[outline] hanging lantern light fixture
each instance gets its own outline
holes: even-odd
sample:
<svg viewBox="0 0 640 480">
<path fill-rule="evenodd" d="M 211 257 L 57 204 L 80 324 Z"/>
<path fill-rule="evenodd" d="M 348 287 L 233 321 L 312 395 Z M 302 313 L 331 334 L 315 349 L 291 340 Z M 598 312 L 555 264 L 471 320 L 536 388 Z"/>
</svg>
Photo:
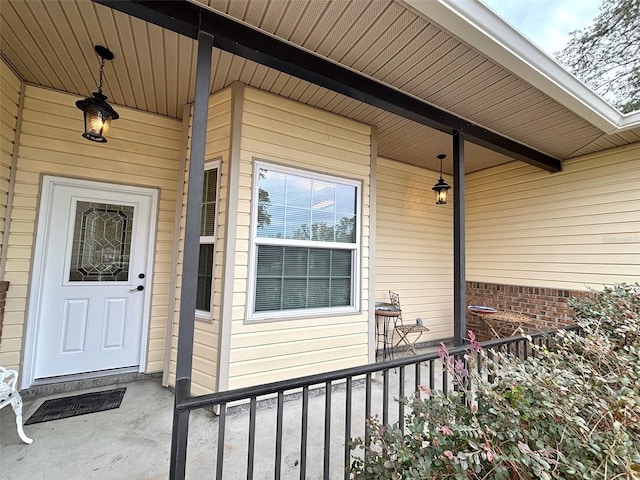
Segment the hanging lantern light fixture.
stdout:
<svg viewBox="0 0 640 480">
<path fill-rule="evenodd" d="M 119 118 L 118 114 L 106 101 L 107 97 L 102 93 L 103 77 L 103 69 L 106 60 L 112 60 L 115 56 L 108 48 L 98 45 L 93 48 L 101 59 L 99 74 L 99 82 L 97 92 L 92 92 L 92 96 L 76 102 L 76 106 L 84 112 L 84 132 L 82 136 L 87 139 L 97 142 L 103 143 L 107 142 L 106 135 L 108 131 L 111 120 L 115 120 Z"/>
<path fill-rule="evenodd" d="M 447 196 L 447 191 L 452 187 L 446 183 L 442 176 L 442 162 L 446 155 L 444 154 L 440 154 L 436 157 L 440 160 L 440 177 L 438 181 L 431 189 L 435 191 L 436 205 L 446 204 Z"/>
</svg>

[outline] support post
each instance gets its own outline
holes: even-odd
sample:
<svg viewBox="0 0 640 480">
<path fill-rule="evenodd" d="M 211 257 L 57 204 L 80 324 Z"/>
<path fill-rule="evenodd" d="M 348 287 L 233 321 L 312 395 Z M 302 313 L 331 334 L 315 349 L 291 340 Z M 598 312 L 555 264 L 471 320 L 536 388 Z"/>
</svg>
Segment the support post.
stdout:
<svg viewBox="0 0 640 480">
<path fill-rule="evenodd" d="M 178 410 L 179 403 L 190 397 L 195 315 L 200 235 L 200 223 L 208 110 L 211 79 L 211 64 L 213 37 L 209 34 L 199 31 L 195 90 L 194 111 L 193 115 L 187 199 L 181 292 L 177 350 L 174 410 L 170 465 L 170 480 L 183 480 L 185 476 L 189 419 L 189 410 Z"/>
<path fill-rule="evenodd" d="M 454 250 L 453 254 L 454 266 L 454 338 L 456 347 L 462 345 L 466 334 L 466 286 L 465 263 L 465 180 L 464 157 L 464 136 L 461 132 L 455 131 L 452 137 L 453 141 L 453 166 L 454 176 L 453 180 L 454 234 Z"/>
</svg>

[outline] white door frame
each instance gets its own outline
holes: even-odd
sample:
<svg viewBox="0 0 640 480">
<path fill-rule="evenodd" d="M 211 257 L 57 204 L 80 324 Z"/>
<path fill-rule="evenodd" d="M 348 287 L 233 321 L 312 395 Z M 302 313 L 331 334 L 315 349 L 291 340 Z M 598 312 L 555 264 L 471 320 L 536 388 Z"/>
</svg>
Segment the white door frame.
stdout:
<svg viewBox="0 0 640 480">
<path fill-rule="evenodd" d="M 36 348 L 40 314 L 41 294 L 44 284 L 43 272 L 45 263 L 45 247 L 49 232 L 48 220 L 55 186 L 83 187 L 102 190 L 110 192 L 121 192 L 132 193 L 149 196 L 151 200 L 151 212 L 149 220 L 149 228 L 148 249 L 146 261 L 148 266 L 147 273 L 147 280 L 149 287 L 153 286 L 153 263 L 155 248 L 155 239 L 157 227 L 158 189 L 135 186 L 56 176 L 43 175 L 35 237 L 35 245 L 30 284 L 26 322 L 22 372 L 20 389 L 29 388 L 35 380 Z M 147 357 L 152 288 L 146 288 L 144 293 L 142 327 L 139 366 L 139 372 L 144 372 Z"/>
</svg>

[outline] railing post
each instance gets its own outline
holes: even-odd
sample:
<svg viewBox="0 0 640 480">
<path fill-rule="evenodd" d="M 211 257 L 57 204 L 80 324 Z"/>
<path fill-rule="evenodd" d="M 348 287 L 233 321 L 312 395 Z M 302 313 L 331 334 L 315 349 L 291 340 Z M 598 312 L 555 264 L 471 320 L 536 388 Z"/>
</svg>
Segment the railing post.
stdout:
<svg viewBox="0 0 640 480">
<path fill-rule="evenodd" d="M 331 443 L 331 413 L 332 407 L 331 402 L 332 394 L 331 396 L 332 381 L 325 382 L 325 407 L 324 416 L 325 414 L 324 423 L 324 443 L 323 476 L 323 480 L 329 480 L 330 476 Z"/>
<path fill-rule="evenodd" d="M 274 480 L 280 480 L 282 472 L 282 448 L 283 426 L 284 402 L 284 392 L 278 392 L 277 399 L 276 433 L 275 458 L 275 465 Z"/>
<path fill-rule="evenodd" d="M 399 427 L 401 431 L 404 431 L 404 408 L 405 386 L 404 387 L 405 379 L 405 367 L 401 366 L 399 369 L 399 383 L 398 400 L 399 398 L 398 421 Z M 420 366 L 419 362 L 417 365 Z"/>
<path fill-rule="evenodd" d="M 347 377 L 346 382 L 346 393 L 345 416 L 345 436 L 344 441 L 345 445 L 344 456 L 345 467 L 344 480 L 349 480 L 350 476 L 347 468 L 350 464 L 350 451 L 351 431 L 352 411 L 353 377 Z"/>
<path fill-rule="evenodd" d="M 307 385 L 302 388 L 302 407 L 301 430 L 300 459 L 300 480 L 304 480 L 307 478 L 306 473 L 307 450 L 308 436 L 309 395 L 309 386 Z"/>
<path fill-rule="evenodd" d="M 226 403 L 219 403 L 219 415 L 218 419 L 219 423 L 218 428 L 217 448 L 216 469 L 216 473 L 215 480 L 223 480 L 224 456 L 224 447 L 226 427 L 226 410 L 227 406 Z"/>
<path fill-rule="evenodd" d="M 171 451 L 170 480 L 181 480 L 185 479 L 188 430 L 189 418 L 190 410 L 179 411 L 174 409 Z"/>
</svg>

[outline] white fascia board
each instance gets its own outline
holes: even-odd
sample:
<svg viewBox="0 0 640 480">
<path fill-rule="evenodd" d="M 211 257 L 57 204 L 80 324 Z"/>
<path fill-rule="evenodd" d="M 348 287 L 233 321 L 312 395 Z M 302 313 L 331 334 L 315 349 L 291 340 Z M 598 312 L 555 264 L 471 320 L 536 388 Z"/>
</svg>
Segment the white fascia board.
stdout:
<svg viewBox="0 0 640 480">
<path fill-rule="evenodd" d="M 640 126 L 640 112 L 623 114 L 613 107 L 526 38 L 484 4 L 477 0 L 401 0 L 414 12 L 439 26 L 563 105 L 599 129 L 608 134 Z"/>
<path fill-rule="evenodd" d="M 621 115 L 621 119 L 620 126 L 618 131 L 622 130 L 626 130 L 632 128 L 640 126 L 640 110 L 636 110 L 636 111 L 629 113 Z"/>
</svg>

